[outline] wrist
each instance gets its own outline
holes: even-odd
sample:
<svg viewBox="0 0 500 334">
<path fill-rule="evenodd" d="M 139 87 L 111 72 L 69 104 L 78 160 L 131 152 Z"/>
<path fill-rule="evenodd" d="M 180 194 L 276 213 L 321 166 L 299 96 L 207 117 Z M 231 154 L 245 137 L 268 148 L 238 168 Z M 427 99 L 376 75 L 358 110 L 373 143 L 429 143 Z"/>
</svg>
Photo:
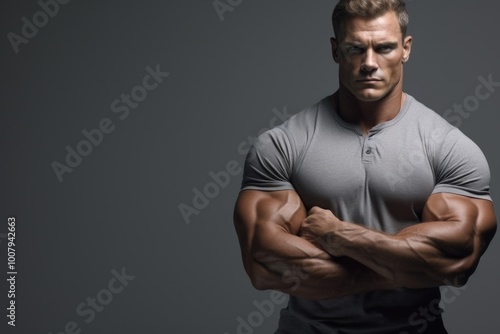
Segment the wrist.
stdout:
<svg viewBox="0 0 500 334">
<path fill-rule="evenodd" d="M 327 253 L 329 256 L 336 257 L 340 257 L 344 255 L 341 255 L 340 245 L 336 240 L 335 234 L 328 232 L 327 232 L 315 242 L 317 246 Z"/>
<path fill-rule="evenodd" d="M 341 221 L 337 219 L 336 221 L 332 222 L 332 228 L 327 231 L 321 238 L 324 244 L 322 245 L 325 251 L 332 256 L 337 257 L 347 256 L 346 251 L 348 247 L 348 242 L 344 235 L 345 227 L 346 222 Z"/>
</svg>

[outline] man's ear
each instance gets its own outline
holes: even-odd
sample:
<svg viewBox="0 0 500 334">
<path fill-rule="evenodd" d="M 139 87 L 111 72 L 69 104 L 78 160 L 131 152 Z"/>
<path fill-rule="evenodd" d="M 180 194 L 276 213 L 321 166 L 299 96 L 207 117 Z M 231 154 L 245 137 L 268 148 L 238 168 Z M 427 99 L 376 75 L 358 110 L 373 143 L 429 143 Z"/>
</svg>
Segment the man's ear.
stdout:
<svg viewBox="0 0 500 334">
<path fill-rule="evenodd" d="M 412 36 L 408 36 L 404 39 L 403 44 L 403 49 L 402 62 L 405 63 L 409 60 L 411 52 L 412 44 Z"/>
<path fill-rule="evenodd" d="M 338 43 L 336 38 L 333 37 L 331 38 L 330 39 L 332 51 L 332 54 L 333 58 L 336 63 L 339 63 L 339 53 L 340 51 Z"/>
</svg>

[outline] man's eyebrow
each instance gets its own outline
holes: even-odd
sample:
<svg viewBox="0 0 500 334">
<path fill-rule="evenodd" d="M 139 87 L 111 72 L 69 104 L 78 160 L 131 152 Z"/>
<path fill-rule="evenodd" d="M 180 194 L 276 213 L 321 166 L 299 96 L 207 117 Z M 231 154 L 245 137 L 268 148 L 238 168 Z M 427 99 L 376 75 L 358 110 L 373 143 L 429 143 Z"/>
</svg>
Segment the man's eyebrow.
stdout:
<svg viewBox="0 0 500 334">
<path fill-rule="evenodd" d="M 374 45 L 375 47 L 384 46 L 389 46 L 394 47 L 398 46 L 398 41 L 394 41 L 386 40 L 388 41 L 383 41 L 375 42 Z M 341 43 L 342 48 L 343 47 L 356 46 L 360 47 L 364 47 L 367 45 L 366 44 L 361 42 L 355 41 L 345 41 Z"/>
<path fill-rule="evenodd" d="M 363 43 L 359 42 L 342 42 L 340 45 L 340 46 L 342 49 L 346 49 L 352 47 L 364 48 L 367 46 Z"/>
<path fill-rule="evenodd" d="M 397 47 L 399 43 L 396 41 L 381 41 L 383 42 L 379 42 L 375 43 L 375 46 L 386 46 Z"/>
<path fill-rule="evenodd" d="M 341 43 L 341 45 L 350 46 L 354 45 L 355 46 L 361 46 L 365 44 L 357 41 L 353 41 L 349 42 L 345 41 Z"/>
</svg>

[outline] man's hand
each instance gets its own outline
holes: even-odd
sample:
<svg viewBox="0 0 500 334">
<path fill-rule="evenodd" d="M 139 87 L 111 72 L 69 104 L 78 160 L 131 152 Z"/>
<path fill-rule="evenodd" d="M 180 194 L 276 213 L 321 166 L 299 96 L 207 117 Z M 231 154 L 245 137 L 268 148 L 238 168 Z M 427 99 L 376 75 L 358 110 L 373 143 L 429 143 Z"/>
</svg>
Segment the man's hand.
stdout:
<svg viewBox="0 0 500 334">
<path fill-rule="evenodd" d="M 340 256 L 339 251 L 339 242 L 336 237 L 338 235 L 342 233 L 338 230 L 342 228 L 342 222 L 329 210 L 323 209 L 319 207 L 313 207 L 308 212 L 308 216 L 303 221 L 299 232 L 299 236 L 307 240 L 321 249 L 333 256 Z"/>
</svg>

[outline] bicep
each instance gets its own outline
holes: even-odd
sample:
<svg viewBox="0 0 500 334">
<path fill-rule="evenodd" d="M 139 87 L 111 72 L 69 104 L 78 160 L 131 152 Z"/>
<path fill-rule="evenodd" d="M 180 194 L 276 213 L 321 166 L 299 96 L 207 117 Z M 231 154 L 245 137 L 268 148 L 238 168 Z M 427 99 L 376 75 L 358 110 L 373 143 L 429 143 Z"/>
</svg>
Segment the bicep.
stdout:
<svg viewBox="0 0 500 334">
<path fill-rule="evenodd" d="M 496 228 L 496 219 L 493 204 L 490 200 L 480 199 L 448 193 L 439 193 L 430 196 L 423 210 L 422 219 L 424 222 L 445 221 L 456 222 L 458 229 L 464 230 L 464 232 L 488 236 L 495 232 Z"/>
<path fill-rule="evenodd" d="M 437 193 L 429 197 L 422 214 L 422 222 L 407 228 L 398 233 L 397 237 L 402 239 L 409 245 L 412 252 L 422 262 L 426 264 L 426 271 L 429 277 L 440 282 L 444 281 L 459 286 L 463 285 L 474 271 L 478 264 L 481 256 L 486 249 L 496 230 L 496 219 L 491 201 L 479 199 L 448 193 Z"/>
<path fill-rule="evenodd" d="M 452 256 L 460 257 L 471 256 L 478 259 L 484 252 L 495 233 L 496 229 L 496 219 L 492 202 L 488 200 L 474 198 L 448 193 L 439 193 L 430 196 L 423 211 L 422 217 L 424 228 L 427 222 L 433 225 L 433 232 L 430 236 L 430 240 L 439 244 L 442 250 Z"/>
<path fill-rule="evenodd" d="M 298 194 L 294 190 L 274 191 L 243 190 L 240 194 L 236 202 L 234 219 L 237 226 L 256 227 L 260 225 L 264 225 L 281 229 L 292 234 L 297 234 L 302 221 L 306 216 L 306 210 Z"/>
<path fill-rule="evenodd" d="M 245 190 L 240 193 L 236 202 L 234 213 L 234 224 L 242 247 L 249 249 L 252 247 L 256 234 L 263 236 L 270 235 L 281 232 L 287 232 L 293 234 L 297 234 L 301 222 L 305 217 L 305 209 L 299 197 L 295 191 L 281 191 L 269 192 L 253 190 Z"/>
<path fill-rule="evenodd" d="M 268 192 L 251 190 L 241 191 L 235 207 L 234 221 L 240 244 L 244 261 L 249 262 L 256 260 L 265 263 L 287 260 L 310 258 L 324 258 L 328 257 L 325 253 L 304 239 L 297 236 L 302 222 L 306 216 L 306 210 L 298 194 L 292 190 Z"/>
</svg>

